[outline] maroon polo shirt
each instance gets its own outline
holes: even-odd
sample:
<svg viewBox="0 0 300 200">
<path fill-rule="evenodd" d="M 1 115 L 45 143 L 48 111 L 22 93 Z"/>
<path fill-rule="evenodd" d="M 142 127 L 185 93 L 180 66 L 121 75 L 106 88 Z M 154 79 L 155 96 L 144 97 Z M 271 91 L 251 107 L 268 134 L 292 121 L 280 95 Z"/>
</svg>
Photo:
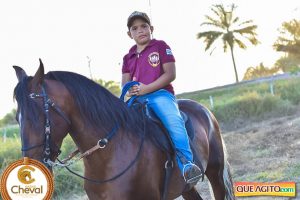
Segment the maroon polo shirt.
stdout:
<svg viewBox="0 0 300 200">
<path fill-rule="evenodd" d="M 122 73 L 130 73 L 131 81 L 135 77 L 137 81 L 147 85 L 155 81 L 164 73 L 163 68 L 163 64 L 171 62 L 175 62 L 175 59 L 170 48 L 164 41 L 152 39 L 142 52 L 138 53 L 136 50 L 138 45 L 134 45 L 129 51 L 129 53 L 124 56 L 123 61 Z M 172 85 L 168 84 L 166 87 L 162 88 L 174 94 L 174 90 Z"/>
</svg>

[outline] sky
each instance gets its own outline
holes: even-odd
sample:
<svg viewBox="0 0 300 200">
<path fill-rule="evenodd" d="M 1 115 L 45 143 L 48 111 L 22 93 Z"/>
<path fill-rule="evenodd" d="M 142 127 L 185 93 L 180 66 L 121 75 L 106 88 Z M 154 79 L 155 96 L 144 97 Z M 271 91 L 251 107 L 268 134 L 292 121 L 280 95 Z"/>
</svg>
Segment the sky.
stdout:
<svg viewBox="0 0 300 200">
<path fill-rule="evenodd" d="M 122 59 L 134 42 L 127 35 L 126 21 L 129 15 L 136 10 L 148 13 L 154 27 L 154 38 L 164 40 L 171 48 L 176 59 L 177 78 L 174 82 L 175 92 L 180 93 L 194 91 L 234 83 L 235 79 L 231 57 L 229 53 L 224 53 L 221 49 L 217 49 L 212 55 L 205 51 L 203 41 L 196 39 L 196 34 L 204 29 L 199 26 L 204 20 L 204 15 L 211 15 L 210 8 L 213 4 L 222 3 L 226 5 L 233 3 L 237 4 L 236 14 L 242 22 L 251 19 L 258 27 L 257 31 L 260 44 L 256 47 L 251 46 L 246 50 L 235 49 L 235 54 L 238 73 L 241 80 L 247 68 L 251 66 L 256 66 L 262 62 L 270 68 L 281 55 L 273 50 L 272 46 L 279 35 L 278 29 L 284 21 L 288 21 L 294 18 L 300 19 L 300 5 L 299 0 L 271 1 L 251 0 L 253 1 L 237 0 L 233 1 L 223 0 L 112 0 L 107 1 L 93 0 L 43 0 L 12 0 L 0 2 L 0 118 L 17 106 L 13 99 L 13 90 L 18 81 L 12 66 L 17 65 L 23 68 L 28 75 L 34 75 L 39 65 L 38 59 L 41 58 L 45 67 L 45 72 L 56 70 L 63 71 L 72 71 L 90 77 L 90 69 L 94 78 L 120 82 L 121 76 Z"/>
</svg>

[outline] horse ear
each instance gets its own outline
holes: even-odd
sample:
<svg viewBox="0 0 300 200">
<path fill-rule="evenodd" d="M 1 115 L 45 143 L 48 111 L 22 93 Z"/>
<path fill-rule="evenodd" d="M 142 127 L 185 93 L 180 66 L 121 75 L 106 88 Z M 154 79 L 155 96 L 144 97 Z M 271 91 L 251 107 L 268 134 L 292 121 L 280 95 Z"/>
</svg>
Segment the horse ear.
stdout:
<svg viewBox="0 0 300 200">
<path fill-rule="evenodd" d="M 41 60 L 42 59 L 39 59 L 40 65 L 32 80 L 31 84 L 34 88 L 35 87 L 42 83 L 44 78 L 44 66 Z"/>
<path fill-rule="evenodd" d="M 26 76 L 27 78 L 27 74 L 26 73 L 21 67 L 17 66 L 13 66 L 14 70 L 15 68 L 16 75 L 17 77 L 19 82 L 22 81 Z"/>
</svg>

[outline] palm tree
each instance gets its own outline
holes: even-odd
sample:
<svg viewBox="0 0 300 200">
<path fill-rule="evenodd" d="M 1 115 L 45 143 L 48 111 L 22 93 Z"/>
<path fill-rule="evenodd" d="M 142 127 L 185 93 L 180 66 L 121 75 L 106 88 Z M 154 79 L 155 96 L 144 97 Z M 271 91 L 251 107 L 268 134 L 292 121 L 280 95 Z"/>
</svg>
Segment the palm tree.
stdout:
<svg viewBox="0 0 300 200">
<path fill-rule="evenodd" d="M 197 39 L 201 39 L 204 38 L 204 43 L 206 44 L 205 51 L 211 48 L 212 45 L 217 39 L 222 38 L 224 52 L 226 52 L 229 46 L 233 63 L 236 81 L 239 82 L 235 60 L 233 52 L 234 46 L 237 45 L 242 49 L 246 49 L 247 47 L 243 41 L 244 39 L 248 40 L 252 44 L 256 46 L 259 42 L 256 37 L 257 36 L 256 32 L 257 26 L 252 24 L 254 22 L 251 20 L 240 22 L 239 17 L 234 17 L 234 11 L 236 7 L 235 4 L 232 4 L 227 12 L 222 4 L 212 5 L 211 11 L 216 15 L 213 17 L 206 15 L 205 17 L 207 21 L 201 24 L 201 26 L 209 26 L 214 29 L 207 31 L 197 33 Z M 216 47 L 214 47 L 210 54 L 214 51 Z"/>
<path fill-rule="evenodd" d="M 276 51 L 280 51 L 289 53 L 290 54 L 299 55 L 300 53 L 300 20 L 292 19 L 294 20 L 292 20 L 288 22 L 283 22 L 282 25 L 281 29 L 279 29 L 280 33 L 280 35 L 273 46 L 274 47 Z"/>
<path fill-rule="evenodd" d="M 281 28 L 277 30 L 279 30 L 280 34 L 273 46 L 276 51 L 284 52 L 286 54 L 285 55 L 276 61 L 275 65 L 279 67 L 284 72 L 288 72 L 299 71 L 300 69 L 300 20 L 292 19 L 294 20 L 286 21 L 288 22 L 283 22 Z"/>
</svg>

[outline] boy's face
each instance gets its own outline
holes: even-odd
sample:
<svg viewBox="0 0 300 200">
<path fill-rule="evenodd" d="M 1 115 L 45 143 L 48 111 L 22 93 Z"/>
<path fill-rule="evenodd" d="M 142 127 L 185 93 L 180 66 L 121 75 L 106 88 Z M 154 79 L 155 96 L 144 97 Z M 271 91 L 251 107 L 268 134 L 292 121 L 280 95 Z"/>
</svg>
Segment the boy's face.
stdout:
<svg viewBox="0 0 300 200">
<path fill-rule="evenodd" d="M 151 34 L 153 30 L 153 27 L 151 26 L 143 20 L 138 18 L 134 20 L 131 27 L 130 28 L 128 32 L 129 37 L 135 40 L 136 44 L 141 45 L 145 45 L 149 43 L 151 39 Z"/>
</svg>

